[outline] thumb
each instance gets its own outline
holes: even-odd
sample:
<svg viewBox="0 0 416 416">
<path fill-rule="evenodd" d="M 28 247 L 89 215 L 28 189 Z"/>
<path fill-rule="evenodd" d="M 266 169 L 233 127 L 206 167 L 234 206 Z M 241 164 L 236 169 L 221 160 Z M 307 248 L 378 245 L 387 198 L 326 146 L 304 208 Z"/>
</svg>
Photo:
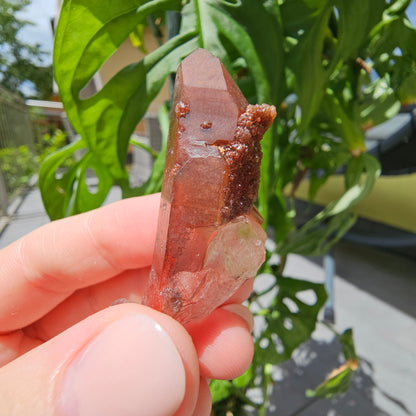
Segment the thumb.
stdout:
<svg viewBox="0 0 416 416">
<path fill-rule="evenodd" d="M 102 416 L 110 415 L 127 416 L 133 415 L 166 416 L 191 414 L 197 400 L 199 379 L 198 360 L 189 336 L 183 328 L 169 317 L 139 305 L 127 304 L 109 308 L 92 316 L 5 366 L 0 371 L 0 414 L 15 415 L 29 414 L 35 416 L 41 415 Z"/>
</svg>

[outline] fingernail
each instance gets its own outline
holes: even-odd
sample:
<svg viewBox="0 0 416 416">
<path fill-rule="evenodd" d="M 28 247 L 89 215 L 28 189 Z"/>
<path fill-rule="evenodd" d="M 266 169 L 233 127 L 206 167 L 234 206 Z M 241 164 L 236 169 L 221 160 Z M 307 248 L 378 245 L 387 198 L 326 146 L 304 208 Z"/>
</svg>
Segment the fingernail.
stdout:
<svg viewBox="0 0 416 416">
<path fill-rule="evenodd" d="M 124 317 L 112 323 L 86 346 L 69 366 L 65 375 L 60 406 L 61 414 L 75 416 L 99 415 L 104 416 L 131 416 L 135 415 L 154 416 L 172 414 L 179 408 L 185 393 L 185 372 L 182 360 L 176 347 L 170 338 L 160 325 L 147 316 L 138 314 Z"/>
<path fill-rule="evenodd" d="M 245 320 L 248 326 L 250 333 L 253 329 L 254 325 L 254 319 L 252 314 L 248 308 L 240 304 L 228 304 L 221 307 L 224 309 L 233 313 L 239 316 Z"/>
</svg>

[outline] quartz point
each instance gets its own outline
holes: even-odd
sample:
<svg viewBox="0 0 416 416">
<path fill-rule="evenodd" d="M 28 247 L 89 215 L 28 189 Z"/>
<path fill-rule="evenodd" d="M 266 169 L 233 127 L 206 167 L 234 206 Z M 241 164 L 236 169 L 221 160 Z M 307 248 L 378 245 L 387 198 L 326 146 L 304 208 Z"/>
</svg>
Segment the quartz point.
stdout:
<svg viewBox="0 0 416 416">
<path fill-rule="evenodd" d="M 276 116 L 275 108 L 266 104 L 250 106 L 219 59 L 203 49 L 198 49 L 182 61 L 177 71 L 162 191 L 157 235 L 152 268 L 143 300 L 144 304 L 171 316 L 183 324 L 206 316 L 223 303 L 249 278 L 254 277 L 265 258 L 264 246 L 266 235 L 262 227 L 262 218 L 253 205 L 257 197 L 260 175 L 261 152 L 260 140 Z"/>
</svg>

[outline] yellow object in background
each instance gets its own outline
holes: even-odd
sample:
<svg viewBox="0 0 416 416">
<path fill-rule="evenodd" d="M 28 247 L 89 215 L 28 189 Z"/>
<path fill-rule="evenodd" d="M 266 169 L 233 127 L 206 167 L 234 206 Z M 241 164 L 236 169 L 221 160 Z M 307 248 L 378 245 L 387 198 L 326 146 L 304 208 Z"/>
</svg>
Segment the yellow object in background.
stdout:
<svg viewBox="0 0 416 416">
<path fill-rule="evenodd" d="M 360 217 L 394 227 L 402 229 L 406 231 L 416 233 L 416 173 L 412 174 L 395 176 L 381 176 L 377 181 L 370 195 L 353 209 Z M 333 176 L 321 187 L 316 196 L 314 203 L 320 205 L 324 205 L 341 196 L 344 190 L 344 176 Z M 309 184 L 307 180 L 301 183 L 296 193 L 296 198 L 303 200 L 307 200 Z"/>
</svg>

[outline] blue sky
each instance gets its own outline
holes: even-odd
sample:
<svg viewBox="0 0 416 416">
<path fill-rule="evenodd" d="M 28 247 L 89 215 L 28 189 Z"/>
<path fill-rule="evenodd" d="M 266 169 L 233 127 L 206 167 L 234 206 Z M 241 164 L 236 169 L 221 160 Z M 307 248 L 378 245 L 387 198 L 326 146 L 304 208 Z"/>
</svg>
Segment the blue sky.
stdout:
<svg viewBox="0 0 416 416">
<path fill-rule="evenodd" d="M 42 49 L 50 53 L 49 57 L 45 57 L 45 62 L 51 63 L 52 57 L 53 40 L 50 19 L 54 16 L 56 8 L 56 0 L 32 0 L 32 3 L 18 16 L 24 19 L 33 22 L 35 25 L 28 26 L 23 29 L 20 34 L 20 38 L 32 44 L 38 43 L 42 45 Z"/>
<path fill-rule="evenodd" d="M 410 5 L 407 12 L 408 12 L 408 14 L 409 18 L 414 26 L 416 26 L 416 1 L 413 0 Z"/>
</svg>

